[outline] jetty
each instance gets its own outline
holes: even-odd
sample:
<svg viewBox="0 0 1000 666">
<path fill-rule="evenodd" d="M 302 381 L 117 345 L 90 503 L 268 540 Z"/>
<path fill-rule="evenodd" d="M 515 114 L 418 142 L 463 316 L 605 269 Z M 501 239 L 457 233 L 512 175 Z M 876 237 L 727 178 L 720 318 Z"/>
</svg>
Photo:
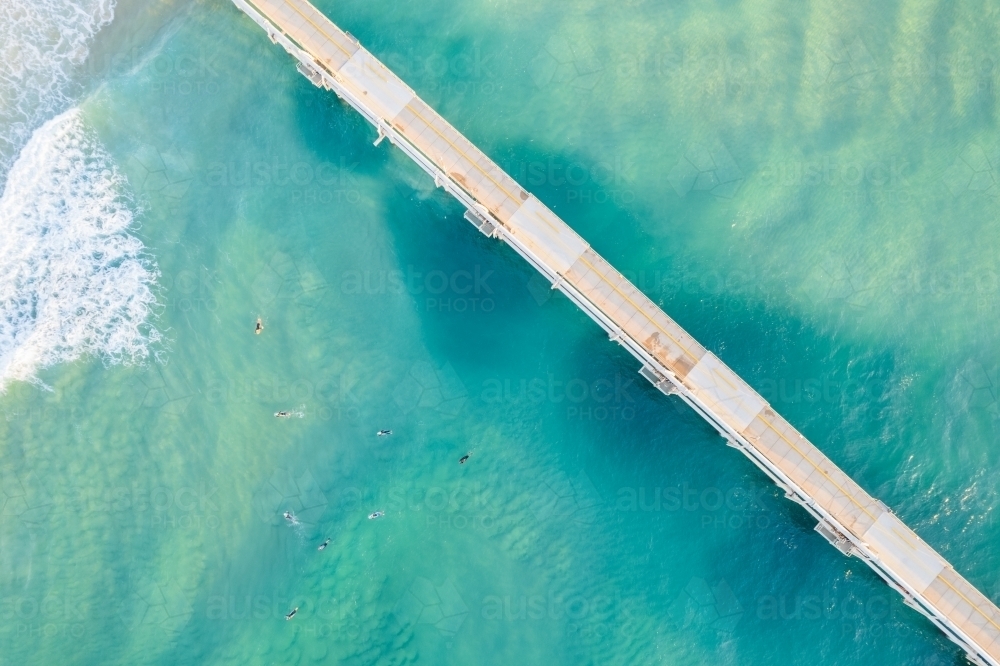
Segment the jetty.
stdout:
<svg viewBox="0 0 1000 666">
<path fill-rule="evenodd" d="M 921 613 L 963 649 L 969 660 L 980 665 L 1000 666 L 1000 610 L 880 501 L 874 498 L 777 413 L 757 392 L 699 343 L 599 255 L 578 234 L 454 128 L 349 33 L 340 29 L 306 0 L 232 0 L 271 38 L 296 60 L 298 70 L 316 86 L 332 91 L 366 118 L 377 131 L 376 146 L 386 139 L 405 153 L 466 208 L 465 218 L 486 236 L 506 242 L 640 362 L 640 373 L 665 394 L 679 397 L 714 427 L 729 445 L 743 453 L 818 521 L 815 529 L 844 555 L 862 559 L 915 610 Z"/>
</svg>

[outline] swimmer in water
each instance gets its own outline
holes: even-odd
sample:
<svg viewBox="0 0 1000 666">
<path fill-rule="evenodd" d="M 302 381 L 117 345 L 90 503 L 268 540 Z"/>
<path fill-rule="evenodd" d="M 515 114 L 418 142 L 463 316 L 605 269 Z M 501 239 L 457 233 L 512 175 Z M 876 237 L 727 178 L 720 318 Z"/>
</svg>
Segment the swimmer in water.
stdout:
<svg viewBox="0 0 1000 666">
<path fill-rule="evenodd" d="M 290 522 L 294 522 L 295 518 L 294 514 L 288 511 L 284 512 L 283 517 Z"/>
<path fill-rule="evenodd" d="M 286 621 L 291 619 L 296 615 L 298 611 L 298 607 L 294 607 L 285 617 Z"/>
<path fill-rule="evenodd" d="M 319 551 L 324 551 L 331 541 L 331 539 L 327 538 L 318 548 Z"/>
<path fill-rule="evenodd" d="M 465 464 L 469 459 L 471 454 L 466 454 L 459 460 L 459 464 Z"/>
<path fill-rule="evenodd" d="M 260 317 L 258 317 L 256 323 L 255 330 L 255 334 L 259 335 L 264 330 L 264 326 Z"/>
<path fill-rule="evenodd" d="M 291 417 L 291 413 L 287 411 L 280 411 L 273 414 L 277 418 L 289 418 Z"/>
<path fill-rule="evenodd" d="M 377 435 L 379 437 L 392 435 L 393 434 L 392 430 L 388 429 L 378 430 Z"/>
<path fill-rule="evenodd" d="M 368 519 L 371 520 L 377 519 L 382 517 L 385 515 L 383 511 L 376 511 L 368 516 Z"/>
</svg>

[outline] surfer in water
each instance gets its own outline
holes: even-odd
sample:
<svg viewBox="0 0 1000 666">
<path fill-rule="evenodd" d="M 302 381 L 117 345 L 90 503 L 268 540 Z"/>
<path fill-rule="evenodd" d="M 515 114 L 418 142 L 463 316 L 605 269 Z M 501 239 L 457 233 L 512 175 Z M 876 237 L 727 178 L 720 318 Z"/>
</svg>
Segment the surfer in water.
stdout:
<svg viewBox="0 0 1000 666">
<path fill-rule="evenodd" d="M 255 334 L 260 335 L 264 329 L 264 326 L 260 317 L 258 317 L 256 323 L 255 330 Z"/>
<path fill-rule="evenodd" d="M 368 516 L 369 521 L 370 520 L 374 520 L 382 517 L 385 515 L 383 511 L 376 511 Z"/>
<path fill-rule="evenodd" d="M 298 607 L 294 607 L 285 617 L 286 621 L 291 619 L 296 615 L 298 611 Z"/>
<path fill-rule="evenodd" d="M 324 551 L 331 541 L 331 539 L 327 538 L 318 548 L 319 551 Z"/>
<path fill-rule="evenodd" d="M 461 465 L 466 463 L 469 459 L 471 455 L 472 454 L 467 454 L 460 458 L 459 463 Z"/>
<path fill-rule="evenodd" d="M 390 429 L 382 429 L 377 432 L 377 436 L 381 437 L 384 436 L 388 436 L 393 434 L 393 431 Z"/>
</svg>

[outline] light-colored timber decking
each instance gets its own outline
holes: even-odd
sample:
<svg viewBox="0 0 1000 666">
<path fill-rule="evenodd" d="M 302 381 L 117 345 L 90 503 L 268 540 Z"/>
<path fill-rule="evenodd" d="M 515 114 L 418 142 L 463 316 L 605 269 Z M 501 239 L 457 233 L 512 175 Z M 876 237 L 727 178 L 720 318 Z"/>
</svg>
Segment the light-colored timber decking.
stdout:
<svg viewBox="0 0 1000 666">
<path fill-rule="evenodd" d="M 629 282 L 556 215 L 522 187 L 431 108 L 348 33 L 341 30 L 305 0 L 233 0 L 237 5 L 298 61 L 298 70 L 316 85 L 333 91 L 367 118 L 379 130 L 376 145 L 385 138 L 405 152 L 467 208 L 466 218 L 489 237 L 503 239 L 643 363 L 641 373 L 664 393 L 679 396 L 713 425 L 730 444 L 745 454 L 819 521 L 816 529 L 844 554 L 862 558 L 915 609 L 922 613 L 964 649 L 972 662 L 1000 666 L 1000 610 L 879 501 L 872 497 L 769 406 L 766 401 Z"/>
</svg>

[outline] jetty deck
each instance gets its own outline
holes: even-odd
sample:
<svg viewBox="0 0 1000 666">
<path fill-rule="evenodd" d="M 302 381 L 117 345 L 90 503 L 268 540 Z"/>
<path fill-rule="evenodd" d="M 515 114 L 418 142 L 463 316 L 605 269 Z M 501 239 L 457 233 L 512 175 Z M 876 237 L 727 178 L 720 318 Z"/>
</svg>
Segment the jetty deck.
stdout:
<svg viewBox="0 0 1000 666">
<path fill-rule="evenodd" d="M 235 4 L 296 59 L 299 71 L 316 85 L 332 91 L 366 117 L 378 130 L 376 145 L 386 138 L 420 165 L 435 181 L 467 207 L 466 218 L 487 236 L 505 241 L 608 332 L 610 338 L 625 347 L 642 363 L 640 373 L 666 394 L 678 396 L 711 423 L 731 446 L 743 452 L 793 499 L 817 519 L 817 531 L 844 554 L 861 558 L 915 609 L 927 617 L 961 648 L 973 663 L 1000 666 L 1000 610 L 880 501 L 871 496 L 782 417 L 765 400 L 712 353 L 703 347 L 588 245 L 586 241 L 461 134 L 352 37 L 305 0 L 234 0 Z"/>
</svg>

